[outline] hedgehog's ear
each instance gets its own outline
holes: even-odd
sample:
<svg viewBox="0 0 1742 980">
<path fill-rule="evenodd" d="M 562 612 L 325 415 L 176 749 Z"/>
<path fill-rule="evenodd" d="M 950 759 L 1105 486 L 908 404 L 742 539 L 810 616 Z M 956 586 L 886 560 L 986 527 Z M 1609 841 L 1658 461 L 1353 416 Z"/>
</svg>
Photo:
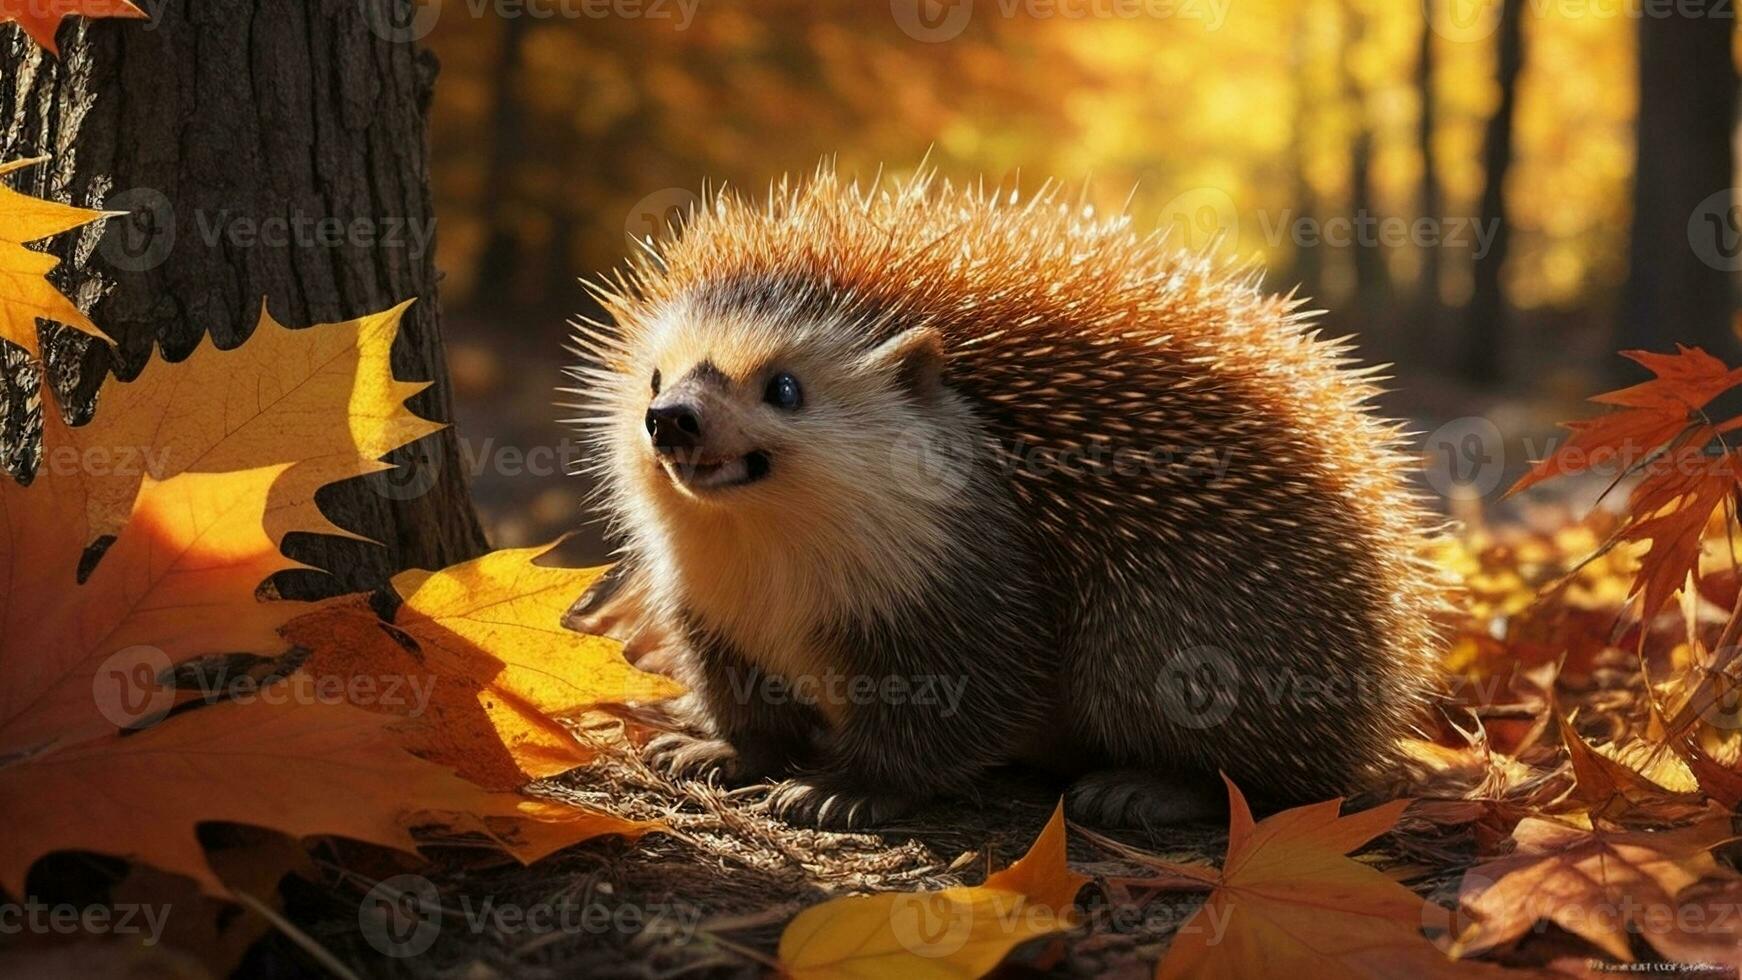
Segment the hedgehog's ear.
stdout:
<svg viewBox="0 0 1742 980">
<path fill-rule="evenodd" d="M 913 327 L 885 341 L 867 355 L 867 363 L 872 369 L 890 371 L 902 387 L 923 399 L 933 398 L 940 389 L 945 353 L 941 335 L 933 327 Z"/>
</svg>

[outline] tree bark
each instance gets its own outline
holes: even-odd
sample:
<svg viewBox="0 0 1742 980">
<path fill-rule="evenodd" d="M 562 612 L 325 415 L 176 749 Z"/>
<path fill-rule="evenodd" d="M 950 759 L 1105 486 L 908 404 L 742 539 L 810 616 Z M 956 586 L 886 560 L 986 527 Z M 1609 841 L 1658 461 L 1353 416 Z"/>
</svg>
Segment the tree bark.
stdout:
<svg viewBox="0 0 1742 980">
<path fill-rule="evenodd" d="M 1742 267 L 1742 223 L 1731 191 L 1735 164 L 1731 139 L 1735 120 L 1737 78 L 1731 51 L 1732 18 L 1666 13 L 1638 20 L 1638 109 L 1629 274 L 1621 308 L 1620 339 L 1622 348 L 1668 349 L 1676 342 L 1698 345 L 1734 363 L 1739 352 L 1732 328 L 1734 271 Z"/>
<path fill-rule="evenodd" d="M 1308 176 L 1309 150 L 1308 139 L 1314 120 L 1311 114 L 1311 77 L 1308 68 L 1309 54 L 1306 43 L 1306 17 L 1297 11 L 1290 50 L 1291 79 L 1293 84 L 1292 129 L 1288 153 L 1288 161 L 1293 187 L 1293 203 L 1300 219 L 1316 224 L 1318 220 L 1318 197 Z M 1323 289 L 1322 249 L 1318 243 L 1308 247 L 1297 237 L 1292 242 L 1292 261 L 1289 286 L 1298 286 L 1305 296 L 1324 302 Z"/>
<path fill-rule="evenodd" d="M 75 424 L 100 410 L 93 397 L 108 372 L 133 378 L 159 344 L 167 360 L 182 360 L 207 333 L 221 349 L 242 344 L 257 321 L 264 300 L 278 321 L 295 326 L 349 319 L 413 297 L 392 356 L 399 378 L 433 382 L 411 405 L 426 418 L 451 421 L 451 397 L 440 338 L 425 124 L 437 65 L 403 33 L 389 32 L 355 0 L 163 0 L 151 22 L 70 19 L 58 35 L 63 55 L 56 61 L 11 28 L 0 34 L 0 159 L 48 153 L 51 161 L 26 173 L 24 190 L 59 201 L 133 212 L 58 246 L 63 261 L 58 284 L 118 343 L 115 348 L 49 324 L 42 329 L 47 372 Z M 312 573 L 279 582 L 288 595 L 371 589 L 404 567 L 437 568 L 479 553 L 486 545 L 471 506 L 455 433 L 448 430 L 387 457 L 406 469 L 329 487 L 318 498 L 329 517 L 381 544 L 295 534 L 285 544 L 290 556 L 331 572 L 337 581 Z M 41 438 L 30 365 L 12 348 L 0 392 L 0 448 L 15 475 L 29 475 Z M 328 218 L 368 229 L 375 242 L 354 238 L 337 245 L 292 230 L 287 240 L 249 239 L 246 230 L 276 219 L 292 228 Z M 409 15 L 411 0 L 370 0 Z"/>
<path fill-rule="evenodd" d="M 1480 209 L 1481 227 L 1495 229 L 1489 254 L 1474 260 L 1472 297 L 1466 315 L 1463 373 L 1468 382 L 1491 386 L 1502 381 L 1506 307 L 1502 274 L 1509 249 L 1511 231 L 1505 201 L 1505 186 L 1513 155 L 1514 134 L 1513 127 L 1519 77 L 1524 63 L 1523 18 L 1526 0 L 1505 0 L 1500 12 L 1497 35 L 1497 82 L 1501 99 L 1487 125 L 1483 150 L 1484 180 Z"/>
<path fill-rule="evenodd" d="M 1435 34 L 1432 20 L 1434 0 L 1424 0 L 1424 17 L 1419 43 L 1416 71 L 1416 85 L 1420 106 L 1417 137 L 1422 164 L 1420 195 L 1421 216 L 1433 222 L 1443 221 L 1443 201 L 1434 149 L 1434 137 L 1437 128 Z M 1417 328 L 1431 338 L 1436 336 L 1440 311 L 1442 255 L 1437 243 L 1424 242 L 1419 244 L 1421 264 L 1417 287 Z"/>
<path fill-rule="evenodd" d="M 1343 64 L 1342 79 L 1346 97 L 1353 105 L 1355 128 L 1349 151 L 1349 211 L 1356 228 L 1377 227 L 1378 207 L 1373 190 L 1372 167 L 1375 143 L 1365 88 L 1345 57 Z M 1365 331 L 1380 337 L 1392 299 L 1392 288 L 1387 260 L 1387 248 L 1380 239 L 1357 236 L 1352 250 L 1357 299 Z M 1345 46 L 1351 50 L 1361 43 L 1367 29 L 1362 10 L 1352 7 L 1345 10 L 1346 24 Z M 1396 337 L 1384 336 L 1388 346 L 1394 350 Z"/>
<path fill-rule="evenodd" d="M 523 105 L 517 89 L 524 62 L 524 49 L 531 22 L 527 16 L 503 18 L 501 47 L 492 74 L 493 97 L 491 116 L 493 130 L 490 142 L 482 211 L 490 232 L 477 264 L 476 282 L 485 288 L 473 291 L 472 304 L 487 309 L 503 299 L 520 304 L 522 271 L 521 231 L 510 212 L 515 184 L 515 169 L 525 151 Z M 492 286 L 501 291 L 491 298 Z"/>
</svg>

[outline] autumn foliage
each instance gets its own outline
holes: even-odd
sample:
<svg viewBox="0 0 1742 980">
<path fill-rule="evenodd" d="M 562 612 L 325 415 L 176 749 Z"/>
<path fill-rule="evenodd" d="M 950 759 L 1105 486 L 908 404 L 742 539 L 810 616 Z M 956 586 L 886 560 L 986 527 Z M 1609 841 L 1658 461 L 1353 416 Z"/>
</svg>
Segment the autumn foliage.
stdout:
<svg viewBox="0 0 1742 980">
<path fill-rule="evenodd" d="M 627 700 L 657 700 L 679 690 L 673 682 L 632 670 L 614 642 L 561 631 L 557 615 L 597 572 L 535 566 L 536 551 L 501 552 L 449 569 L 401 574 L 394 582 L 398 608 L 385 619 L 359 596 L 305 603 L 276 597 L 273 576 L 297 567 L 279 548 L 289 533 L 350 534 L 320 513 L 314 493 L 334 481 L 384 469 L 378 457 L 437 428 L 403 405 L 422 386 L 393 379 L 388 356 L 404 306 L 355 320 L 291 331 L 263 312 L 249 342 L 233 352 L 203 346 L 180 364 L 153 363 L 133 383 L 107 382 L 95 421 L 70 429 L 53 409 L 44 413 L 42 464 L 29 485 L 0 481 L 0 787 L 9 831 L 0 842 L 0 888 L 23 896 L 31 864 L 50 851 L 73 849 L 113 854 L 193 879 L 209 895 L 229 894 L 194 834 L 203 821 L 245 823 L 295 836 L 332 835 L 414 852 L 427 832 L 479 833 L 526 861 L 601 832 L 637 836 L 650 826 L 520 795 L 519 786 L 589 760 L 591 749 L 556 718 Z M 0 217 L 15 239 L 31 240 L 95 217 L 6 192 Z M 8 324 L 33 327 L 34 315 L 82 323 L 37 271 L 8 295 Z"/>
<path fill-rule="evenodd" d="M 299 567 L 281 549 L 288 534 L 351 535 L 317 505 L 320 488 L 387 468 L 381 457 L 437 429 L 405 407 L 422 386 L 395 378 L 388 360 L 404 305 L 344 322 L 290 329 L 264 309 L 248 341 L 231 351 L 205 344 L 180 363 L 153 362 L 132 382 L 107 381 L 90 424 L 68 427 L 51 403 L 43 414 L 42 461 L 29 484 L 0 481 L 0 890 L 24 896 L 40 859 L 56 851 L 94 852 L 132 861 L 138 873 L 184 879 L 216 917 L 292 862 L 267 845 L 214 856 L 196 831 L 213 821 L 266 829 L 282 839 L 340 838 L 413 854 L 433 840 L 467 839 L 529 862 L 600 834 L 636 839 L 658 825 L 552 801 L 536 787 L 601 757 L 594 733 L 630 734 L 612 712 L 678 695 L 679 684 L 628 664 L 617 641 L 564 631 L 561 612 L 598 574 L 541 564 L 541 549 L 503 550 L 448 569 L 404 571 L 377 592 L 312 602 L 280 598 L 274 579 Z M 1448 691 L 1389 800 L 1326 801 L 1259 817 L 1230 782 L 1227 841 L 1219 864 L 1179 860 L 1051 818 L 1025 856 L 974 886 L 834 896 L 792 915 L 764 965 L 790 977 L 985 976 L 1015 955 L 1045 964 L 1083 927 L 1088 901 L 1137 906 L 1178 892 L 1204 896 L 1158 960 L 1156 976 L 1435 976 L 1570 969 L 1587 959 L 1742 965 L 1742 878 L 1729 855 L 1742 793 L 1742 723 L 1737 713 L 1742 602 L 1734 419 L 1709 414 L 1742 375 L 1701 350 L 1631 354 L 1654 378 L 1595 399 L 1611 411 L 1572 426 L 1572 436 L 1517 483 L 1520 491 L 1552 478 L 1603 479 L 1616 506 L 1549 529 L 1475 529 L 1433 545 L 1463 586 L 1446 621 Z M 103 217 L 0 189 L 0 336 L 35 356 L 38 318 L 104 335 L 44 278 L 55 262 L 27 245 Z M 1096 860 L 1072 864 L 1069 841 Z"/>
</svg>

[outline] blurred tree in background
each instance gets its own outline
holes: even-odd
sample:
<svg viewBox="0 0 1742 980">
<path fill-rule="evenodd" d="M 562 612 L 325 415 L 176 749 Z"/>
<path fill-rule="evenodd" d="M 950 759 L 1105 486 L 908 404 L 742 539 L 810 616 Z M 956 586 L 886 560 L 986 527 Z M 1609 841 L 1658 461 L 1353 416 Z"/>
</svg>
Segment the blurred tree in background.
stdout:
<svg viewBox="0 0 1742 980">
<path fill-rule="evenodd" d="M 983 2 L 944 40 L 916 39 L 894 15 L 901 3 L 703 2 L 692 16 L 568 16 L 534 2 L 479 18 L 445 15 L 428 41 L 445 65 L 434 120 L 436 182 L 450 298 L 501 307 L 505 298 L 535 314 L 584 306 L 575 278 L 617 265 L 635 234 L 650 233 L 707 182 L 761 191 L 770 179 L 833 156 L 847 173 L 911 170 L 925 154 L 947 175 L 1036 186 L 1042 179 L 1090 180 L 1089 197 L 1105 208 L 1129 204 L 1141 227 L 1172 227 L 1182 241 L 1265 262 L 1278 289 L 1300 282 L 1378 355 L 1412 365 L 1456 364 L 1472 382 L 1491 383 L 1538 350 L 1595 354 L 1613 348 L 1619 321 L 1630 343 L 1668 342 L 1679 322 L 1706 344 L 1730 344 L 1730 273 L 1703 260 L 1687 239 L 1695 224 L 1736 238 L 1729 206 L 1715 207 L 1707 225 L 1693 219 L 1703 200 L 1728 188 L 1735 79 L 1730 16 L 1639 16 L 1640 4 L 1543 1 L 1249 0 L 1122 8 L 1137 15 L 1065 17 L 1070 5 Z M 1635 269 L 1626 315 L 1619 308 L 1629 266 L 1632 203 L 1653 210 L 1632 250 Z M 1637 137 L 1648 180 L 1632 189 L 1640 88 L 1648 94 Z"/>
<path fill-rule="evenodd" d="M 1396 363 L 1397 391 L 1384 408 L 1425 423 L 1483 411 L 1500 397 L 1520 406 L 1503 425 L 1548 428 L 1620 364 L 1616 348 L 1696 342 L 1731 360 L 1742 358 L 1733 326 L 1735 272 L 1742 267 L 1742 216 L 1733 197 L 1736 31 L 1732 6 L 1697 0 L 1156 0 L 889 0 L 843 5 L 783 0 L 703 0 L 691 11 L 620 4 L 588 17 L 575 0 L 504 0 L 478 7 L 449 0 L 427 43 L 443 63 L 432 117 L 434 183 L 462 413 L 478 377 L 493 379 L 495 401 L 472 429 L 496 434 L 527 416 L 548 419 L 567 315 L 596 312 L 576 279 L 617 267 L 638 237 L 658 234 L 710 185 L 762 194 L 770 181 L 832 157 L 845 174 L 908 173 L 927 157 L 944 176 L 1033 189 L 1050 177 L 1078 187 L 1101 209 L 1129 208 L 1140 230 L 1166 229 L 1180 244 L 1264 264 L 1270 287 L 1312 295 L 1331 334 L 1356 333 L 1364 358 Z M 552 479 L 532 504 L 484 505 L 497 520 L 572 520 L 576 486 Z M 549 428 L 508 437 L 548 441 Z"/>
</svg>

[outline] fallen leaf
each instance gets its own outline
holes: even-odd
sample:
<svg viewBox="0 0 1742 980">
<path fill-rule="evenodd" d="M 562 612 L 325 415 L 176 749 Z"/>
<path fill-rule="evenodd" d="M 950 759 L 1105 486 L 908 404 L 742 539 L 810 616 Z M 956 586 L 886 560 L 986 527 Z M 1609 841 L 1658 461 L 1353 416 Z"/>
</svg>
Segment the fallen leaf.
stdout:
<svg viewBox="0 0 1742 980">
<path fill-rule="evenodd" d="M 260 527 L 267 493 L 284 468 L 265 467 L 238 473 L 185 474 L 162 483 L 149 482 L 137 498 L 133 519 L 82 585 L 77 578 L 85 544 L 79 510 L 75 487 L 50 478 L 28 488 L 0 478 L 0 514 L 9 540 L 0 555 L 0 675 L 0 759 L 12 760 L 59 753 L 132 724 L 144 722 L 171 706 L 159 675 L 174 665 L 199 654 L 279 649 L 278 628 L 310 607 L 302 602 L 259 602 L 255 590 L 269 575 L 298 566 L 280 553 Z"/>
<path fill-rule="evenodd" d="M 1087 877 L 1070 871 L 1066 862 L 1062 803 L 1024 857 L 981 884 L 920 893 L 883 893 L 836 898 L 804 910 L 789 923 L 781 937 L 778 954 L 782 973 L 797 980 L 829 978 L 974 978 L 990 973 L 1020 943 L 1068 929 L 1074 920 L 1071 904 Z"/>
<path fill-rule="evenodd" d="M 1616 820 L 1680 821 L 1696 815 L 1705 810 L 1705 799 L 1692 772 L 1668 745 L 1635 739 L 1618 746 L 1591 747 L 1564 718 L 1557 717 L 1562 740 L 1567 749 L 1575 777 L 1573 798 L 1584 805 L 1594 817 Z"/>
<path fill-rule="evenodd" d="M 266 662 L 286 651 L 285 626 L 306 613 L 355 611 L 363 596 L 324 606 L 258 597 L 262 582 L 295 565 L 277 547 L 284 533 L 336 531 L 311 503 L 318 483 L 381 468 L 375 457 L 433 428 L 405 411 L 403 401 L 421 386 L 394 381 L 387 357 L 403 306 L 359 320 L 295 331 L 264 321 L 252 352 L 201 352 L 187 365 L 156 365 L 131 384 L 104 386 L 98 422 L 75 437 L 52 411 L 44 416 L 44 463 L 28 488 L 0 477 L 0 815 L 9 831 L 0 845 L 0 887 L 19 895 L 33 861 L 52 850 L 79 849 L 120 856 L 192 879 L 204 893 L 223 897 L 226 885 L 208 864 L 194 830 L 205 821 L 241 823 L 302 836 L 338 836 L 409 851 L 432 820 L 450 831 L 482 833 L 526 861 L 598 833 L 644 834 L 650 825 L 480 787 L 439 762 L 417 756 L 400 717 L 361 710 L 357 703 L 390 701 L 366 673 L 294 673 L 287 678 L 244 672 L 203 699 L 171 686 L 191 663 Z M 528 553 L 503 553 L 437 573 L 408 573 L 396 580 L 407 596 L 398 627 L 372 622 L 419 649 L 477 702 L 481 685 L 494 684 L 484 704 L 511 698 L 567 708 L 628 691 L 655 693 L 675 687 L 623 665 L 614 642 L 561 631 L 560 614 L 591 573 L 532 567 Z M 114 469 L 115 451 L 129 446 L 138 465 Z M 113 531 L 119 535 L 93 552 L 86 545 Z M 279 494 L 288 482 L 299 489 L 287 503 Z M 414 676 L 435 679 L 427 664 Z"/>
<path fill-rule="evenodd" d="M 620 836 L 627 840 L 636 840 L 647 833 L 664 829 L 664 825 L 654 821 L 635 821 L 583 807 L 548 800 L 502 797 L 501 805 L 485 808 L 485 812 L 429 812 L 434 822 L 432 833 L 441 836 L 470 833 L 482 834 L 524 864 L 531 864 L 573 844 L 608 835 Z"/>
<path fill-rule="evenodd" d="M 285 638 L 312 652 L 303 669 L 322 676 L 370 679 L 362 706 L 395 714 L 417 724 L 406 727 L 410 746 L 425 756 L 455 767 L 462 775 L 490 788 L 509 789 L 583 765 L 597 756 L 559 720 L 601 705 L 656 701 L 682 692 L 676 681 L 629 666 L 618 641 L 571 632 L 559 624 L 564 611 L 599 575 L 603 569 L 574 570 L 533 564 L 548 548 L 502 550 L 436 573 L 407 572 L 392 582 L 404 599 L 390 623 L 382 621 L 365 601 L 329 605 L 285 626 Z M 409 696 L 386 699 L 373 694 L 391 689 Z"/>
<path fill-rule="evenodd" d="M 54 850 L 79 849 L 123 857 L 195 879 L 207 894 L 226 895 L 228 889 L 208 865 L 194 830 L 204 821 L 225 821 L 273 828 L 297 836 L 334 835 L 414 852 L 417 842 L 408 829 L 419 810 L 471 811 L 487 794 L 444 768 L 406 753 L 384 717 L 329 700 L 305 677 L 292 676 L 252 698 L 187 711 L 136 734 L 99 739 L 0 768 L 0 798 L 17 803 L 7 807 L 8 834 L 0 836 L 0 887 L 22 896 L 24 875 L 35 858 Z"/>
<path fill-rule="evenodd" d="M 1514 832 L 1515 852 L 1473 869 L 1465 877 L 1459 904 L 1473 922 L 1453 946 L 1457 955 L 1477 954 L 1521 937 L 1540 921 L 1553 922 L 1619 960 L 1631 962 L 1631 937 L 1640 936 L 1672 958 L 1683 943 L 1697 939 L 1678 918 L 1677 896 L 1699 881 L 1740 882 L 1742 878 L 1720 867 L 1708 851 L 1731 837 L 1729 816 L 1714 808 L 1707 820 L 1679 829 L 1651 832 L 1579 827 L 1535 817 L 1522 820 Z M 1742 932 L 1742 923 L 1731 922 L 1723 928 L 1730 937 Z"/>
<path fill-rule="evenodd" d="M 1455 963 L 1421 934 L 1422 925 L 1432 919 L 1430 906 L 1410 890 L 1375 869 L 1345 856 L 1393 827 L 1410 802 L 1402 799 L 1360 812 L 1339 816 L 1340 799 L 1287 810 L 1255 823 L 1242 793 L 1228 780 L 1231 816 L 1227 853 L 1219 874 L 1196 866 L 1153 860 L 1144 862 L 1171 874 L 1206 878 L 1214 887 L 1203 907 L 1182 925 L 1156 972 L 1156 978 L 1281 976 L 1426 977 L 1464 975 L 1469 966 Z"/>
<path fill-rule="evenodd" d="M 91 535 L 112 534 L 123 524 L 142 478 L 166 479 L 184 472 L 232 472 L 271 464 L 291 467 L 274 490 L 265 521 L 275 543 L 290 530 L 356 536 L 331 524 L 314 504 L 314 492 L 328 483 L 392 468 L 378 458 L 442 427 L 409 412 L 404 403 L 428 385 L 394 378 L 389 355 L 409 300 L 385 311 L 342 322 L 290 330 L 264 309 L 248 342 L 232 350 L 220 350 L 206 340 L 181 362 L 151 361 L 132 383 L 107 383 L 99 398 L 100 411 L 90 424 L 72 430 L 67 457 L 85 475 Z"/>
</svg>

